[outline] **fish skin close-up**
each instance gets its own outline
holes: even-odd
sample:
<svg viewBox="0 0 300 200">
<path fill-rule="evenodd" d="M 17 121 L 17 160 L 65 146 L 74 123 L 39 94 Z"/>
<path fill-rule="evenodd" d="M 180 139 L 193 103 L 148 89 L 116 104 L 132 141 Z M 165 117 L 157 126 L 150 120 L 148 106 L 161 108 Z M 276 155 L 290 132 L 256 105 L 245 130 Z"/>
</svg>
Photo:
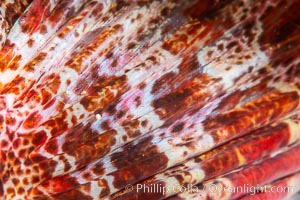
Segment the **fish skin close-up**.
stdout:
<svg viewBox="0 0 300 200">
<path fill-rule="evenodd" d="M 300 200 L 300 0 L 1 0 L 0 5 L 0 200 L 164 200 Z"/>
</svg>

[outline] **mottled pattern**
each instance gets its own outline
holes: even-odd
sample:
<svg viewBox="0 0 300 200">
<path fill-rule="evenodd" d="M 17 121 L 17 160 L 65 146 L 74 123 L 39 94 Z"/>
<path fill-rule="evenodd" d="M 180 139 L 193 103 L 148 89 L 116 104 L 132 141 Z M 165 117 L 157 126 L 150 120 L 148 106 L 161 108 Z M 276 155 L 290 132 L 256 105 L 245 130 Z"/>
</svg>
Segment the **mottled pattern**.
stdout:
<svg viewBox="0 0 300 200">
<path fill-rule="evenodd" d="M 192 199 L 223 200 L 230 199 L 259 200 L 276 200 L 293 198 L 300 189 L 300 21 L 300 0 L 81 0 L 5 0 L 0 2 L 0 200 L 68 200 L 113 199 L 117 200 L 148 199 Z M 204 185 L 213 183 L 221 187 L 231 187 L 245 184 L 265 186 L 290 186 L 294 188 L 293 192 L 270 193 L 262 192 L 252 195 L 244 191 L 234 193 L 210 192 Z M 171 187 L 175 185 L 191 185 L 202 190 L 202 194 L 185 191 L 171 190 L 164 193 L 154 192 L 137 192 L 137 184 Z M 125 188 L 130 183 L 131 189 Z"/>
</svg>

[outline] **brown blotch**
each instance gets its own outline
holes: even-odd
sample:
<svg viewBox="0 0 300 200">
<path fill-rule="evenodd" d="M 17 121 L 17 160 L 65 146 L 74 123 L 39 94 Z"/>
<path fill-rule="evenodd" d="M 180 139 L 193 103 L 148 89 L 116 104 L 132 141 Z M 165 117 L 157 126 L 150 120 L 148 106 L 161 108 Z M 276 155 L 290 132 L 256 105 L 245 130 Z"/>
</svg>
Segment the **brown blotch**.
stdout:
<svg viewBox="0 0 300 200">
<path fill-rule="evenodd" d="M 26 149 L 21 149 L 18 153 L 19 158 L 25 158 L 26 154 Z"/>
<path fill-rule="evenodd" d="M 133 49 L 136 45 L 137 44 L 133 42 L 129 42 L 131 43 L 128 43 L 127 48 L 128 50 Z"/>
<path fill-rule="evenodd" d="M 42 34 L 46 34 L 47 32 L 47 26 L 43 24 L 43 25 L 40 26 L 40 33 Z"/>
<path fill-rule="evenodd" d="M 39 169 L 43 172 L 41 176 L 42 179 L 46 179 L 50 178 L 53 174 L 58 163 L 57 161 L 53 160 L 45 160 L 42 162 L 38 163 L 38 165 Z"/>
<path fill-rule="evenodd" d="M 56 139 L 53 139 L 51 140 L 46 144 L 45 149 L 48 153 L 55 155 L 57 154 L 58 150 L 58 143 Z"/>
<path fill-rule="evenodd" d="M 125 7 L 129 6 L 131 4 L 129 2 L 122 0 L 116 0 L 116 6 L 114 11 L 116 12 Z"/>
<path fill-rule="evenodd" d="M 4 85 L 2 91 L 1 90 L 0 94 L 6 94 L 13 93 L 17 95 L 20 93 L 20 89 L 18 88 L 25 88 L 25 78 L 18 75 L 11 81 L 11 82 Z"/>
<path fill-rule="evenodd" d="M 241 46 L 238 46 L 237 48 L 236 46 L 235 53 L 240 53 L 242 51 L 242 47 Z"/>
<path fill-rule="evenodd" d="M 50 74 L 50 75 L 46 77 L 46 80 L 47 86 L 52 93 L 56 94 L 60 86 L 61 82 L 61 80 L 59 74 L 55 74 L 54 73 Z M 39 87 L 45 87 L 41 85 L 41 86 L 39 85 Z"/>
<path fill-rule="evenodd" d="M 29 62 L 24 66 L 24 70 L 26 71 L 33 72 L 35 70 L 35 66 L 39 64 L 46 58 L 47 54 L 48 53 L 42 52 L 40 52 L 33 60 Z"/>
<path fill-rule="evenodd" d="M 31 156 L 30 154 L 30 158 L 33 163 L 38 163 L 43 161 L 47 158 L 39 154 L 32 154 Z M 35 168 L 35 170 L 38 170 L 38 168 Z"/>
<path fill-rule="evenodd" d="M 37 146 L 44 144 L 44 142 L 45 142 L 47 138 L 46 133 L 45 131 L 40 131 L 36 133 L 32 133 L 33 136 L 32 143 L 33 144 Z"/>
<path fill-rule="evenodd" d="M 49 102 L 49 101 L 52 97 L 51 93 L 47 91 L 44 89 L 41 90 L 42 97 L 42 101 L 41 105 L 44 105 Z"/>
<path fill-rule="evenodd" d="M 112 69 L 113 68 L 117 67 L 118 63 L 118 60 L 116 59 L 114 59 L 111 64 Z"/>
<path fill-rule="evenodd" d="M 90 134 L 81 134 L 81 136 L 77 136 L 80 138 L 70 139 L 62 146 L 63 151 L 75 157 L 77 165 L 82 166 L 104 156 L 110 151 L 111 147 L 115 144 L 116 140 L 115 138 L 116 132 L 115 130 L 111 130 L 99 135 L 96 133 L 93 134 L 93 130 L 89 132 L 94 135 L 90 136 Z"/>
<path fill-rule="evenodd" d="M 109 51 L 106 55 L 106 57 L 105 55 L 106 59 L 108 59 L 112 57 L 113 55 L 113 51 Z"/>
<path fill-rule="evenodd" d="M 179 67 L 179 74 L 183 76 L 184 75 L 200 68 L 200 63 L 199 65 L 198 59 L 196 54 L 191 55 L 189 55 L 193 53 L 187 53 L 189 54 L 185 56 L 182 62 Z M 213 52 L 211 51 L 210 51 L 211 53 Z"/>
<path fill-rule="evenodd" d="M 42 125 L 46 127 L 46 128 L 51 130 L 50 132 L 52 136 L 53 136 L 57 135 L 66 130 L 67 130 L 68 125 L 66 121 L 65 121 L 67 114 L 67 112 L 65 111 L 56 116 L 57 117 L 52 118 L 44 123 Z"/>
<path fill-rule="evenodd" d="M 92 86 L 88 88 L 87 93 L 90 94 L 94 94 L 92 95 L 88 95 L 83 97 L 80 101 L 82 105 L 86 110 L 91 112 L 96 110 L 103 109 L 110 104 L 120 96 L 121 94 L 129 89 L 129 87 L 127 84 L 127 79 L 125 75 L 117 77 L 118 76 L 104 77 L 99 77 L 99 81 L 98 81 Z M 118 91 L 116 95 L 114 93 L 110 91 L 115 89 Z M 105 93 L 105 95 L 102 94 Z"/>
<path fill-rule="evenodd" d="M 64 18 L 64 14 L 67 10 L 66 18 L 67 16 L 67 19 L 72 16 L 74 12 L 74 8 L 72 6 L 70 9 L 66 9 L 66 7 L 69 7 L 68 2 L 69 1 L 64 2 L 63 0 L 56 5 L 48 19 L 49 20 L 51 25 L 53 26 L 59 22 L 60 20 Z"/>
<path fill-rule="evenodd" d="M 44 105 L 43 109 L 45 110 L 52 106 L 55 102 L 56 100 L 54 97 L 53 99 L 49 101 L 49 102 Z"/>
<path fill-rule="evenodd" d="M 17 191 L 18 194 L 21 195 L 25 193 L 25 189 L 23 187 L 19 187 Z"/>
<path fill-rule="evenodd" d="M 275 7 L 268 7 L 265 12 L 260 19 L 264 26 L 264 30 L 259 40 L 262 45 L 267 44 L 275 45 L 279 45 L 285 41 L 290 39 L 294 37 L 299 34 L 299 27 L 296 25 L 300 23 L 300 14 L 298 11 L 299 5 L 300 7 L 300 2 L 294 0 L 289 6 L 285 5 L 279 5 Z M 284 1 L 280 3 L 286 4 L 288 2 Z M 276 24 L 271 22 L 276 19 Z"/>
<path fill-rule="evenodd" d="M 92 175 L 88 172 L 87 172 L 83 174 L 82 177 L 87 180 L 90 181 L 91 181 L 92 177 Z"/>
<path fill-rule="evenodd" d="M 244 33 L 243 33 L 247 39 L 248 41 L 249 46 L 251 42 L 252 43 L 254 41 L 255 37 L 254 29 L 255 23 L 254 21 L 250 21 L 248 22 L 244 25 L 243 30 Z"/>
<path fill-rule="evenodd" d="M 136 2 L 138 3 L 137 4 L 142 7 L 142 6 L 146 6 L 147 5 L 149 1 L 147 0 L 140 0 Z"/>
<path fill-rule="evenodd" d="M 5 7 L 6 7 L 4 15 L 7 22 L 10 28 L 13 25 L 25 10 L 27 7 L 31 2 L 31 0 L 26 0 L 24 1 L 15 1 L 12 3 L 5 2 Z M 4 3 L 4 1 L 2 1 L 1 4 Z"/>
<path fill-rule="evenodd" d="M 167 7 L 166 7 L 162 9 L 161 12 L 161 16 L 165 17 L 169 15 L 170 13 L 170 9 Z"/>
<path fill-rule="evenodd" d="M 161 90 L 165 89 L 171 86 L 169 86 L 170 80 L 171 80 L 175 78 L 177 74 L 173 72 L 170 72 L 165 74 L 155 81 L 152 88 L 151 93 L 154 94 L 160 91 Z"/>
<path fill-rule="evenodd" d="M 165 154 L 158 151 L 157 146 L 153 145 L 152 142 L 153 136 L 149 136 L 139 140 L 137 144 L 129 143 L 128 145 L 124 146 L 122 151 L 111 154 L 111 159 L 112 163 L 118 170 L 110 174 L 115 177 L 113 183 L 116 188 L 123 188 L 127 184 L 133 183 L 148 177 L 166 168 L 167 166 L 168 159 Z"/>
<path fill-rule="evenodd" d="M 233 41 L 231 42 L 225 47 L 229 50 L 235 46 L 239 45 L 238 44 L 238 42 L 237 41 Z"/>
<path fill-rule="evenodd" d="M 119 119 L 123 117 L 123 115 L 124 117 L 126 113 L 124 112 L 126 111 L 121 110 L 117 113 L 117 118 Z"/>
<path fill-rule="evenodd" d="M 135 120 L 131 120 L 126 122 L 124 122 L 123 127 L 126 132 L 128 137 L 133 138 L 134 138 L 140 135 L 141 133 L 139 129 L 138 131 L 139 126 L 139 122 L 136 118 Z"/>
<path fill-rule="evenodd" d="M 98 163 L 92 168 L 92 172 L 96 175 L 99 176 L 104 174 L 105 170 L 105 168 L 104 168 L 102 163 Z"/>
<path fill-rule="evenodd" d="M 146 83 L 143 82 L 139 84 L 138 87 L 141 91 L 142 90 L 146 87 Z"/>
<path fill-rule="evenodd" d="M 148 120 L 143 120 L 141 123 L 142 127 L 146 127 L 148 123 Z"/>
<path fill-rule="evenodd" d="M 181 186 L 184 182 L 184 177 L 183 179 L 182 175 L 177 174 L 176 176 L 175 174 L 175 177 L 180 184 Z"/>
<path fill-rule="evenodd" d="M 8 143 L 4 138 L 1 142 L 1 147 L 4 148 L 8 146 Z"/>
<path fill-rule="evenodd" d="M 98 186 L 101 188 L 101 192 L 99 196 L 99 198 L 109 195 L 110 191 L 108 182 L 104 179 L 100 179 L 98 182 Z"/>
<path fill-rule="evenodd" d="M 15 157 L 14 152 L 10 151 L 7 155 L 9 159 L 13 161 Z"/>
<path fill-rule="evenodd" d="M 14 188 L 10 187 L 6 189 L 7 194 L 11 195 L 9 196 L 14 196 L 15 195 L 15 191 Z"/>
<path fill-rule="evenodd" d="M 181 35 L 177 35 L 177 37 L 173 39 L 167 40 L 163 42 L 162 47 L 164 50 L 169 51 L 172 55 L 176 55 L 181 51 L 186 48 L 188 40 L 188 36 L 184 34 L 179 34 Z"/>
<path fill-rule="evenodd" d="M 25 138 L 24 137 L 23 144 L 25 146 L 29 144 L 29 140 Z"/>
<path fill-rule="evenodd" d="M 113 34 L 121 29 L 122 25 L 121 25 L 118 24 L 113 27 L 106 29 L 99 34 L 94 38 L 89 41 L 90 43 L 78 51 L 72 53 L 71 58 L 64 64 L 67 66 L 75 70 L 75 71 L 80 72 L 83 66 L 83 62 L 109 37 Z"/>
<path fill-rule="evenodd" d="M 134 101 L 136 102 L 136 107 L 139 107 L 141 104 L 141 97 L 139 96 L 137 97 L 136 97 Z"/>
<path fill-rule="evenodd" d="M 205 131 L 212 131 L 211 135 L 213 136 L 216 143 L 224 141 L 230 138 L 235 137 L 239 135 L 245 134 L 246 131 L 250 131 L 257 127 L 264 125 L 268 122 L 273 121 L 287 114 L 293 110 L 298 106 L 299 102 L 299 96 L 297 92 L 293 92 L 279 93 L 273 92 L 261 98 L 246 104 L 239 109 L 217 115 L 212 118 L 209 117 L 203 122 Z M 226 131 L 231 134 L 223 135 L 224 131 Z"/>
<path fill-rule="evenodd" d="M 30 38 L 27 42 L 28 47 L 32 47 L 34 43 L 34 40 Z"/>
<path fill-rule="evenodd" d="M 107 110 L 106 110 L 108 114 L 113 115 L 115 114 L 116 110 L 116 104 L 112 104 L 108 106 Z"/>
<path fill-rule="evenodd" d="M 231 67 L 233 66 L 228 66 L 230 67 L 226 67 L 225 70 L 228 71 L 233 68 Z"/>
<path fill-rule="evenodd" d="M 167 113 L 173 113 L 174 113 L 184 107 L 184 103 L 185 99 L 186 99 L 193 94 L 192 90 L 187 88 L 183 88 L 185 89 L 180 90 L 167 94 L 162 97 L 158 99 L 154 100 L 152 104 L 155 109 L 162 108 L 166 113 L 164 114 L 162 113 L 161 115 L 162 117 L 167 115 Z"/>
<path fill-rule="evenodd" d="M 34 184 L 38 183 L 40 180 L 41 179 L 37 176 L 33 176 L 31 180 L 31 183 Z"/>
<path fill-rule="evenodd" d="M 193 5 L 187 9 L 185 10 L 185 14 L 192 18 L 198 19 L 201 20 L 213 18 L 219 15 L 217 14 L 216 14 L 219 10 L 231 2 L 233 0 L 226 0 L 222 1 L 214 0 L 202 0 Z"/>
<path fill-rule="evenodd" d="M 64 163 L 64 172 L 68 172 L 71 168 L 72 167 L 67 159 L 68 158 L 65 158 L 62 154 L 59 158 L 59 160 L 62 160 L 60 161 Z"/>
<path fill-rule="evenodd" d="M 224 47 L 224 45 L 222 44 L 220 44 L 217 46 L 219 51 L 223 51 Z"/>
<path fill-rule="evenodd" d="M 15 186 L 17 186 L 19 183 L 20 182 L 19 179 L 15 178 L 13 178 L 12 181 Z"/>
<path fill-rule="evenodd" d="M 19 147 L 21 144 L 21 138 L 17 138 L 13 143 L 13 148 L 15 149 L 19 148 Z"/>
<path fill-rule="evenodd" d="M 30 166 L 32 163 L 32 162 L 28 157 L 24 162 L 25 167 L 26 166 Z M 26 174 L 30 174 L 30 169 L 27 169 L 26 172 Z"/>
<path fill-rule="evenodd" d="M 111 129 L 109 120 L 106 120 L 101 123 L 101 127 L 103 130 L 107 130 Z"/>
<path fill-rule="evenodd" d="M 182 122 L 180 123 L 175 125 L 172 130 L 173 133 L 180 132 L 182 129 L 183 131 L 184 126 L 184 122 Z"/>
<path fill-rule="evenodd" d="M 92 11 L 92 15 L 96 18 L 98 17 L 96 16 L 101 16 L 102 14 L 101 13 L 103 9 L 103 4 L 98 2 L 97 1 L 96 8 Z"/>
</svg>

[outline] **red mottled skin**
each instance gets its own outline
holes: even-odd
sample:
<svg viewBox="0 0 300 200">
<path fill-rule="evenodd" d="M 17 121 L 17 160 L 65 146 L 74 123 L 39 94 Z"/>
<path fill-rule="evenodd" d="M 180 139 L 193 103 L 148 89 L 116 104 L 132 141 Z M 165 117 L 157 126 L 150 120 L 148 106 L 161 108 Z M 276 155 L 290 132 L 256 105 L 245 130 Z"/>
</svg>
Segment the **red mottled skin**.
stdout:
<svg viewBox="0 0 300 200">
<path fill-rule="evenodd" d="M 281 179 L 271 184 L 267 185 L 266 184 L 267 189 L 257 193 L 258 194 L 250 195 L 246 196 L 239 199 L 240 200 L 258 200 L 271 199 L 276 200 L 292 198 L 293 199 L 297 199 L 296 195 L 295 195 L 299 189 L 300 183 L 300 174 L 296 173 L 283 179 Z"/>
<path fill-rule="evenodd" d="M 158 184 L 162 187 L 172 187 L 176 185 L 190 185 L 201 188 L 208 183 L 217 183 L 221 186 L 258 185 L 286 185 L 295 186 L 299 183 L 300 101 L 300 21 L 300 0 L 266 0 L 262 1 L 248 0 L 103 0 L 9 0 L 0 2 L 0 200 L 11 200 L 126 199 L 225 199 L 290 199 L 300 188 L 292 193 L 260 193 L 252 196 L 249 192 L 233 193 L 211 193 L 206 190 L 203 195 L 171 190 L 164 192 L 141 192 L 137 190 L 140 183 L 149 186 Z M 131 191 L 125 188 L 128 184 L 132 185 Z"/>
</svg>

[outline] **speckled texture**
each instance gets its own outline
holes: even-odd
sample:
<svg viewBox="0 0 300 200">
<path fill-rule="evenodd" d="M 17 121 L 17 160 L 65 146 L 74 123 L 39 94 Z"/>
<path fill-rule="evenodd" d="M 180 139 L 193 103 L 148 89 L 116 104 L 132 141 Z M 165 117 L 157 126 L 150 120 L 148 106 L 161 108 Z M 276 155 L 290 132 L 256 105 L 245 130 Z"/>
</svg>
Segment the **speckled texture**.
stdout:
<svg viewBox="0 0 300 200">
<path fill-rule="evenodd" d="M 299 191 L 300 151 L 300 21 L 300 0 L 137 0 L 22 0 L 0 1 L 0 30 L 1 35 L 0 68 L 0 199 L 57 200 L 122 199 L 205 199 L 209 200 L 244 199 L 288 199 Z M 247 183 L 254 185 L 290 185 L 296 188 L 294 193 L 262 193 L 251 195 L 245 192 L 235 193 L 214 193 L 204 190 L 202 194 L 176 191 L 169 191 L 165 193 L 143 193 L 134 189 L 141 183 L 146 185 L 159 184 L 164 187 L 191 184 L 201 189 L 204 184 L 214 183 L 224 187 L 241 185 Z M 125 189 L 128 184 L 132 185 L 132 190 Z"/>
</svg>

